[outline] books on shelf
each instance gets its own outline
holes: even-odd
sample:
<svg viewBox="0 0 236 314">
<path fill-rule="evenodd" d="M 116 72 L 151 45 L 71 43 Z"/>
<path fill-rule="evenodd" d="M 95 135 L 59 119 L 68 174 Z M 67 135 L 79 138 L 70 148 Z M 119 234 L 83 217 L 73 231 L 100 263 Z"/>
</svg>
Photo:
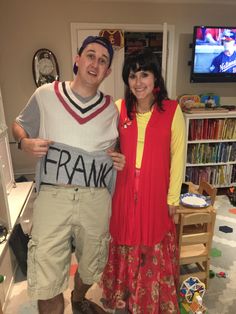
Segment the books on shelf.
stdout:
<svg viewBox="0 0 236 314">
<path fill-rule="evenodd" d="M 212 113 L 205 114 L 201 113 L 193 115 L 185 114 L 186 125 L 188 126 L 188 131 L 186 147 L 187 154 L 186 158 L 185 177 L 185 181 L 191 181 L 195 184 L 199 184 L 200 180 L 205 180 L 211 184 L 219 187 L 236 186 L 236 112 L 218 114 Z"/>
<path fill-rule="evenodd" d="M 198 164 L 217 163 L 236 162 L 236 142 L 222 142 L 218 143 L 203 143 L 189 144 L 187 155 L 187 163 L 190 164 Z"/>
<path fill-rule="evenodd" d="M 189 123 L 189 127 L 188 140 L 190 141 L 207 139 L 205 140 L 217 140 L 221 139 L 223 140 L 232 139 L 236 139 L 236 118 L 229 118 L 227 119 L 221 118 L 217 119 L 191 119 Z"/>
<path fill-rule="evenodd" d="M 187 167 L 185 181 L 190 181 L 197 185 L 198 185 L 201 180 L 204 180 L 215 186 L 232 186 L 232 185 L 236 186 L 236 164 L 227 164 L 225 165 L 208 166 L 204 167 Z"/>
</svg>

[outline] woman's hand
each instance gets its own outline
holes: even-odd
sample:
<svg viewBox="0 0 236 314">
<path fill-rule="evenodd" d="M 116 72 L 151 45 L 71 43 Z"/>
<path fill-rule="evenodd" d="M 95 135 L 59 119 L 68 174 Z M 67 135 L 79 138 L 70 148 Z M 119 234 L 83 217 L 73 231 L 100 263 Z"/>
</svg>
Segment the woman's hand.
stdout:
<svg viewBox="0 0 236 314">
<path fill-rule="evenodd" d="M 172 217 L 176 214 L 178 206 L 172 205 L 168 205 L 169 211 L 169 216 Z"/>
<path fill-rule="evenodd" d="M 107 151 L 108 155 L 112 158 L 113 162 L 114 168 L 119 171 L 123 170 L 123 169 L 125 165 L 125 156 L 122 154 L 111 149 L 110 149 L 108 150 Z"/>
</svg>

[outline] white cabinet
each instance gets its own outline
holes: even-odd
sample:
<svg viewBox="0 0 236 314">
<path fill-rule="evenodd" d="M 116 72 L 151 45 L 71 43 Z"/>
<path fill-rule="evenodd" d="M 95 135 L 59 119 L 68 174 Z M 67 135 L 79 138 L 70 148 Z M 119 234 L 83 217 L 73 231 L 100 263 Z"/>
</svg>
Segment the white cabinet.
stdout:
<svg viewBox="0 0 236 314">
<path fill-rule="evenodd" d="M 0 223 L 4 225 L 7 228 L 8 232 L 6 240 L 0 243 L 0 274 L 4 276 L 4 281 L 0 285 L 0 314 L 2 307 L 4 310 L 5 303 L 11 287 L 17 263 L 12 251 L 11 250 L 8 241 L 11 235 L 12 230 L 18 221 L 27 219 L 29 217 L 24 217 L 26 212 L 27 213 L 31 212 L 32 206 L 32 201 L 34 197 L 34 182 L 27 182 L 15 183 L 9 146 L 7 128 L 5 121 L 1 91 L 0 92 Z"/>
<path fill-rule="evenodd" d="M 205 180 L 217 187 L 223 187 L 236 186 L 236 111 L 229 111 L 225 112 L 184 113 L 187 133 L 186 131 L 186 135 L 185 171 L 184 175 L 185 181 L 190 181 L 198 185 L 201 179 Z"/>
<path fill-rule="evenodd" d="M 13 228 L 16 223 L 19 222 L 25 223 L 23 230 L 26 232 L 30 231 L 31 224 L 29 220 L 31 216 L 32 208 L 32 204 L 35 197 L 34 186 L 33 182 L 24 182 L 20 183 L 17 183 L 15 187 L 11 191 L 8 197 L 8 203 L 7 208 L 9 209 L 10 223 Z M 3 311 L 13 282 L 15 271 L 17 266 L 17 262 L 8 242 L 9 238 L 10 238 L 12 229 L 7 229 L 9 230 L 8 235 L 6 241 L 0 244 L 0 274 L 4 276 L 4 281 L 0 285 L 0 300 Z"/>
</svg>

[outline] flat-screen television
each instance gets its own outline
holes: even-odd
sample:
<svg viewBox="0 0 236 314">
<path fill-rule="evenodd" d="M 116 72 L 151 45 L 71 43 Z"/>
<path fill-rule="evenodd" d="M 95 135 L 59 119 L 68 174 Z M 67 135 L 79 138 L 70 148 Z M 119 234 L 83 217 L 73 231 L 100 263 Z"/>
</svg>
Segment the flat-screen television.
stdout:
<svg viewBox="0 0 236 314">
<path fill-rule="evenodd" d="M 194 26 L 193 35 L 192 50 L 191 73 L 190 82 L 236 82 L 236 27 L 220 26 Z"/>
</svg>

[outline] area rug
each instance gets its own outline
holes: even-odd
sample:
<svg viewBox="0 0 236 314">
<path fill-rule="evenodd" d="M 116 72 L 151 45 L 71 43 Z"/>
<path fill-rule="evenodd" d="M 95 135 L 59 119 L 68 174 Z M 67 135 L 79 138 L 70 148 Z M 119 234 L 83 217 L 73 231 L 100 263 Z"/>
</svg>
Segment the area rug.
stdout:
<svg viewBox="0 0 236 314">
<path fill-rule="evenodd" d="M 215 228 L 212 247 L 211 266 L 211 272 L 214 277 L 210 279 L 209 288 L 203 298 L 203 302 L 207 309 L 208 314 L 236 314 L 236 227 L 236 209 L 231 205 L 227 196 L 217 196 L 215 206 L 217 212 Z M 4 314 L 38 314 L 36 302 L 29 301 L 27 294 L 25 277 L 18 270 L 16 278 L 16 282 L 13 286 L 7 305 L 4 310 Z M 65 302 L 65 310 L 64 314 L 72 314 L 70 302 L 71 289 L 73 289 L 73 274 L 76 268 L 75 262 L 72 258 L 71 275 L 69 284 L 69 288 L 64 292 Z M 95 286 L 93 286 L 88 295 L 92 300 L 97 301 L 99 298 L 100 290 Z M 232 232 L 223 232 L 219 230 L 222 226 L 232 228 Z M 228 228 L 223 228 L 223 230 L 227 230 Z"/>
<path fill-rule="evenodd" d="M 236 219 L 235 208 L 229 201 L 228 197 L 224 195 L 225 196 L 218 196 L 214 206 L 215 206 L 217 214 L 216 219 L 213 241 L 212 245 L 211 268 L 210 266 L 212 277 L 209 281 L 209 288 L 204 297 L 203 301 L 207 308 L 209 314 L 232 314 L 236 313 L 236 239 Z"/>
</svg>

